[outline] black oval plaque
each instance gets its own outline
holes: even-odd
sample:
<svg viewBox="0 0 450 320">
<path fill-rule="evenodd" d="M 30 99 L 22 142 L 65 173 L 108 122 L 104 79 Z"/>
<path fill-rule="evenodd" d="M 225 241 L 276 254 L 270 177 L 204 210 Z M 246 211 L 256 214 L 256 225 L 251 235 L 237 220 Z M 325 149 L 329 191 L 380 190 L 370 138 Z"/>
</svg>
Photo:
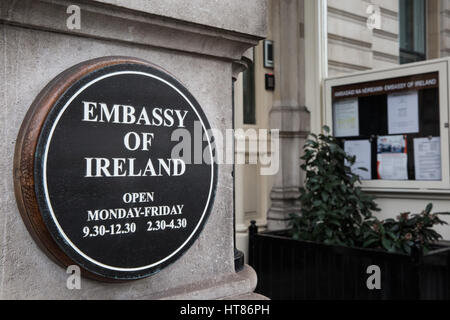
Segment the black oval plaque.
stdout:
<svg viewBox="0 0 450 320">
<path fill-rule="evenodd" d="M 212 140 L 209 124 L 199 104 L 183 85 L 166 72 L 147 63 L 134 63 L 125 61 L 92 69 L 75 81 L 56 99 L 43 123 L 37 143 L 34 164 L 35 191 L 39 209 L 46 227 L 61 250 L 78 265 L 94 274 L 111 279 L 137 279 L 153 274 L 180 257 L 199 235 L 210 213 L 215 194 L 217 170 L 213 160 Z M 207 138 L 202 143 L 202 162 L 197 164 L 190 158 L 173 156 L 172 149 L 181 142 L 171 136 L 178 130 L 179 135 L 189 136 L 193 144 L 197 130 Z M 194 145 L 183 152 L 194 150 Z"/>
</svg>

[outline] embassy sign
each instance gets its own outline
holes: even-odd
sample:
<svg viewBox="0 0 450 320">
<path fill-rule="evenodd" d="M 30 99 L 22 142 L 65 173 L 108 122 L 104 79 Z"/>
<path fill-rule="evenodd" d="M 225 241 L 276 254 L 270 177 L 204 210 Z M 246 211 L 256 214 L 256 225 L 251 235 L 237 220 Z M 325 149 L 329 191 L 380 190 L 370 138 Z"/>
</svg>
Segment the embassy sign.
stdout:
<svg viewBox="0 0 450 320">
<path fill-rule="evenodd" d="M 28 229 L 40 247 L 54 260 L 62 266 L 78 264 L 86 276 L 102 280 L 123 280 L 143 278 L 157 272 L 180 257 L 198 237 L 210 213 L 214 200 L 217 181 L 217 166 L 213 159 L 213 149 L 209 123 L 199 104 L 183 85 L 162 69 L 142 60 L 124 57 L 106 57 L 85 62 L 68 69 L 49 83 L 34 101 L 21 127 L 16 146 L 14 166 L 15 190 L 19 210 Z M 181 128 L 193 134 L 195 122 L 201 123 L 206 151 L 211 160 L 198 164 L 185 163 L 182 159 L 172 157 L 172 149 L 177 142 L 170 139 L 173 131 Z"/>
</svg>

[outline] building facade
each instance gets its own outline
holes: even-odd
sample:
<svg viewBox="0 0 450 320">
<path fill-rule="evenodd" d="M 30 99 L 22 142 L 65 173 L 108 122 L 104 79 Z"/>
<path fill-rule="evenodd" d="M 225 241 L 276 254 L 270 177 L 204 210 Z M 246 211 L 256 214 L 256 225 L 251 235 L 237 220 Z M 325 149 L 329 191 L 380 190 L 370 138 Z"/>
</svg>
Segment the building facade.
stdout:
<svg viewBox="0 0 450 320">
<path fill-rule="evenodd" d="M 261 176 L 258 172 L 258 165 L 246 164 L 237 168 L 237 190 L 244 191 L 236 194 L 237 247 L 246 252 L 248 239 L 246 230 L 251 220 L 256 220 L 258 226 L 272 230 L 286 227 L 288 213 L 298 210 L 298 189 L 303 183 L 302 174 L 299 169 L 302 143 L 308 131 L 319 133 L 324 123 L 325 104 L 324 100 L 323 81 L 329 78 L 391 68 L 409 63 L 446 57 L 450 55 L 449 46 L 450 0 L 354 0 L 342 1 L 336 0 L 300 1 L 269 1 L 268 20 L 268 40 L 273 41 L 273 68 L 265 65 L 265 46 L 264 42 L 246 54 L 252 58 L 252 66 L 236 81 L 235 102 L 235 119 L 237 126 L 243 128 L 280 129 L 280 170 L 277 175 Z M 419 212 L 431 201 L 437 211 L 446 211 L 450 203 L 446 194 L 392 192 L 387 190 L 374 192 L 381 210 L 379 218 L 395 217 L 402 212 Z M 273 73 L 275 80 L 275 90 L 266 89 L 265 77 Z M 277 121 L 277 111 L 280 106 L 290 109 L 282 122 Z M 450 231 L 445 227 L 438 229 L 446 240 L 450 238 Z M 252 152 L 248 147 L 244 150 L 236 150 L 248 154 Z M 248 77 L 254 80 L 253 85 L 249 85 Z"/>
</svg>

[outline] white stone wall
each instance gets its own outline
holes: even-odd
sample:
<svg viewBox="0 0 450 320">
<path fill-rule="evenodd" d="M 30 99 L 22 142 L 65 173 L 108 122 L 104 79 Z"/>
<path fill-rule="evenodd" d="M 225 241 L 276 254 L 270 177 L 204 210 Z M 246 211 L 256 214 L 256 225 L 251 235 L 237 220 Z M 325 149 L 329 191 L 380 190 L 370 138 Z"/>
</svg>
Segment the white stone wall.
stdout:
<svg viewBox="0 0 450 320">
<path fill-rule="evenodd" d="M 399 36 L 398 13 L 398 1 L 386 0 L 374 0 L 370 1 L 366 0 L 328 0 L 328 54 L 329 76 L 333 76 L 360 71 L 389 67 L 398 64 L 399 60 Z M 369 29 L 367 25 L 367 20 L 370 14 L 366 10 L 370 4 L 380 7 L 381 23 L 381 29 Z"/>
<path fill-rule="evenodd" d="M 441 57 L 445 57 L 450 56 L 450 0 L 441 0 L 440 7 L 440 53 Z"/>
</svg>

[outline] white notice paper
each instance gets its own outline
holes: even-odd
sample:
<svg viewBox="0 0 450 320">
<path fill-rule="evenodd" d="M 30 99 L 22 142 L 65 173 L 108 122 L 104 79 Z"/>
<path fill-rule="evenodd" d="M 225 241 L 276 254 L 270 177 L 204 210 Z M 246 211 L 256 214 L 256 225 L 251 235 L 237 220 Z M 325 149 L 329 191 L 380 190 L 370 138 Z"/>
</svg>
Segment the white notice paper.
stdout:
<svg viewBox="0 0 450 320">
<path fill-rule="evenodd" d="M 407 154 L 403 153 L 387 153 L 383 154 L 377 154 L 378 166 L 378 171 L 379 179 L 386 180 L 408 180 L 407 167 Z"/>
<path fill-rule="evenodd" d="M 333 104 L 334 110 L 334 120 L 333 124 L 334 128 L 334 137 L 348 137 L 359 136 L 359 121 L 358 102 L 358 98 L 351 98 L 337 101 Z"/>
<path fill-rule="evenodd" d="M 388 95 L 388 128 L 389 134 L 419 133 L 419 124 L 418 91 L 412 91 L 410 92 L 405 92 L 392 94 Z"/>
<path fill-rule="evenodd" d="M 354 141 L 345 141 L 344 146 L 345 152 L 353 156 L 356 156 L 356 161 L 352 167 L 352 172 L 355 174 L 360 176 L 361 180 L 372 180 L 371 169 L 371 144 L 369 140 L 356 140 Z M 368 171 L 361 170 L 357 168 L 366 168 Z"/>
<path fill-rule="evenodd" d="M 424 138 L 420 138 L 414 139 L 414 154 L 415 170 L 416 180 L 429 181 L 441 181 L 441 146 L 440 137 L 433 137 L 432 139 Z"/>
<path fill-rule="evenodd" d="M 378 178 L 384 180 L 408 180 L 407 161 L 406 138 L 402 135 L 398 135 L 396 136 L 382 136 L 378 137 L 377 146 L 377 166 Z"/>
</svg>

